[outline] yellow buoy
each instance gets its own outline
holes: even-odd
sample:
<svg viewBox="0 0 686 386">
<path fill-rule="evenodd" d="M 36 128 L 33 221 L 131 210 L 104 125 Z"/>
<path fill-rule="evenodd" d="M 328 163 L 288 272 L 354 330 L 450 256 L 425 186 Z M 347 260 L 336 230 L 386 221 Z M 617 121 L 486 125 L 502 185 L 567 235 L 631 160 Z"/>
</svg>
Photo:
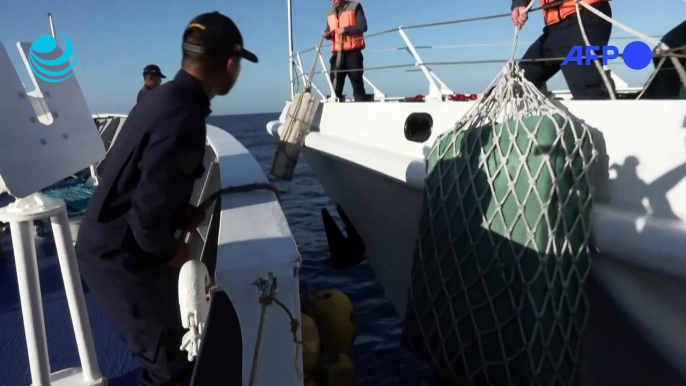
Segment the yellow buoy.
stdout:
<svg viewBox="0 0 686 386">
<path fill-rule="evenodd" d="M 301 314 L 302 347 L 303 355 L 303 370 L 306 376 L 312 374 L 317 367 L 320 354 L 320 338 L 318 328 L 314 320 L 308 314 Z"/>
<path fill-rule="evenodd" d="M 338 354 L 338 360 L 330 366 L 327 370 L 328 386 L 353 386 L 357 385 L 357 381 L 352 360 L 344 354 Z"/>
<path fill-rule="evenodd" d="M 319 331 L 322 347 L 322 349 L 329 353 L 342 353 L 351 348 L 355 335 L 355 323 L 353 306 L 349 298 L 342 292 L 338 290 L 325 290 L 318 293 L 318 296 L 312 302 L 312 315 L 317 324 Z"/>
</svg>

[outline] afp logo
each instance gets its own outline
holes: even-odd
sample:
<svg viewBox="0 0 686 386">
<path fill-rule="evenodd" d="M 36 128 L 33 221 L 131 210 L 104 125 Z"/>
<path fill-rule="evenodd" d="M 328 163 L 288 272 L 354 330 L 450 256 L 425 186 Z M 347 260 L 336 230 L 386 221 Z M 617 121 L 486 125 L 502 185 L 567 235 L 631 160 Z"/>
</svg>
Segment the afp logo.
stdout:
<svg viewBox="0 0 686 386">
<path fill-rule="evenodd" d="M 74 57 L 73 63 L 69 64 L 69 61 L 73 54 L 73 45 L 66 35 L 64 36 L 65 44 L 65 50 L 59 57 L 52 59 L 45 58 L 55 51 L 57 47 L 57 42 L 52 36 L 44 35 L 35 40 L 31 46 L 29 52 L 29 63 L 32 73 L 37 77 L 47 82 L 55 83 L 64 81 L 73 75 L 73 68 L 77 61 L 78 57 Z"/>
<path fill-rule="evenodd" d="M 561 65 L 565 66 L 570 62 L 574 62 L 578 65 L 584 65 L 588 66 L 592 64 L 592 60 L 600 58 L 594 52 L 602 51 L 601 61 L 603 65 L 607 65 L 609 60 L 619 58 L 619 49 L 615 46 L 574 46 Z M 652 59 L 652 51 L 648 45 L 641 41 L 634 41 L 627 44 L 622 55 L 622 59 L 628 67 L 634 70 L 640 70 L 646 68 L 650 63 Z"/>
</svg>

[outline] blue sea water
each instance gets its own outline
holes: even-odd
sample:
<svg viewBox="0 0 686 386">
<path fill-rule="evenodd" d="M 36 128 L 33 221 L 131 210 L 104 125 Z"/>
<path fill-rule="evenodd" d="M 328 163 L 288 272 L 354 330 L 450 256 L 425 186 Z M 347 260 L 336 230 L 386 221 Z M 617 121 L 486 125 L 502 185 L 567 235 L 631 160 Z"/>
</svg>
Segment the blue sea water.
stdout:
<svg viewBox="0 0 686 386">
<path fill-rule="evenodd" d="M 361 386 L 381 386 L 385 385 L 414 386 L 431 385 L 426 367 L 400 346 L 401 324 L 366 262 L 350 270 L 334 270 L 324 262 L 328 255 L 328 248 L 320 211 L 326 207 L 338 222 L 335 209 L 303 157 L 301 157 L 291 183 L 269 178 L 281 191 L 283 208 L 303 259 L 302 277 L 315 289 L 335 288 L 344 291 L 351 299 L 355 308 L 358 332 L 354 346 L 349 354 L 354 361 Z M 8 231 L 0 234 L 0 364 L 0 386 L 23 386 L 31 383 L 27 353 L 10 235 Z M 52 238 L 37 241 L 38 264 L 52 371 L 79 365 L 79 361 L 59 267 Z M 127 347 L 109 327 L 109 323 L 100 312 L 97 304 L 86 288 L 86 300 L 101 370 L 110 381 L 111 386 L 134 386 L 138 366 L 131 356 Z M 227 130 L 247 147 L 268 175 L 276 147 L 276 140 L 266 133 L 266 122 L 279 118 L 277 114 L 265 114 L 209 117 L 208 123 Z M 8 203 L 0 198 L 0 207 Z"/>
<path fill-rule="evenodd" d="M 281 191 L 283 208 L 303 259 L 302 277 L 312 286 L 318 289 L 335 288 L 345 292 L 354 304 L 358 327 L 358 334 L 351 355 L 361 382 L 361 386 L 379 386 L 383 385 L 414 386 L 430 385 L 430 376 L 426 367 L 400 346 L 401 324 L 389 301 L 385 299 L 384 294 L 373 273 L 366 262 L 350 270 L 334 270 L 323 261 L 328 257 L 328 248 L 321 215 L 321 208 L 327 208 L 334 218 L 341 225 L 335 209 L 304 157 L 300 157 L 292 181 L 286 182 L 269 176 L 277 141 L 266 132 L 266 123 L 279 117 L 279 113 L 248 115 L 209 117 L 208 123 L 227 130 L 251 152 L 269 178 Z"/>
</svg>

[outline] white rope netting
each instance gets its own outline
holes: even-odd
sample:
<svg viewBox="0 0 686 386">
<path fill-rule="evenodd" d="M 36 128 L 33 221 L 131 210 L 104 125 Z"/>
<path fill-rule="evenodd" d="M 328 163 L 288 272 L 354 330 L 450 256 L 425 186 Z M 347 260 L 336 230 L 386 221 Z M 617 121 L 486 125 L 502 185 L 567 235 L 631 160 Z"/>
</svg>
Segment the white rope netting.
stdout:
<svg viewBox="0 0 686 386">
<path fill-rule="evenodd" d="M 427 160 L 427 175 L 424 189 L 419 241 L 415 251 L 407 311 L 404 322 L 405 341 L 409 349 L 429 364 L 433 370 L 452 384 L 479 385 L 574 385 L 578 380 L 581 339 L 586 324 L 587 303 L 583 288 L 590 269 L 589 244 L 593 186 L 592 171 L 597 157 L 591 129 L 545 96 L 526 78 L 512 58 L 494 80 L 495 86 L 449 131 L 438 137 Z"/>
</svg>

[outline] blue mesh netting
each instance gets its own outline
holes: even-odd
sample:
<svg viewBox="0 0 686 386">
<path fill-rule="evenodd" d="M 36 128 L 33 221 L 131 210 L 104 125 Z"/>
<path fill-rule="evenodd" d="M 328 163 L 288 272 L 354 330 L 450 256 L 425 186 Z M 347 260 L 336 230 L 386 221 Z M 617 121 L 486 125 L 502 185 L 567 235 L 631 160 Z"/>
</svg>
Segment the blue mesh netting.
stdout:
<svg viewBox="0 0 686 386">
<path fill-rule="evenodd" d="M 68 215 L 69 218 L 81 215 L 85 212 L 89 201 L 97 187 L 87 183 L 85 178 L 79 178 L 69 177 L 58 182 L 42 190 L 41 193 L 47 197 L 54 199 L 61 199 L 65 201 Z M 38 237 L 46 237 L 49 232 L 47 222 L 40 220 L 36 222 L 36 229 Z"/>
</svg>

